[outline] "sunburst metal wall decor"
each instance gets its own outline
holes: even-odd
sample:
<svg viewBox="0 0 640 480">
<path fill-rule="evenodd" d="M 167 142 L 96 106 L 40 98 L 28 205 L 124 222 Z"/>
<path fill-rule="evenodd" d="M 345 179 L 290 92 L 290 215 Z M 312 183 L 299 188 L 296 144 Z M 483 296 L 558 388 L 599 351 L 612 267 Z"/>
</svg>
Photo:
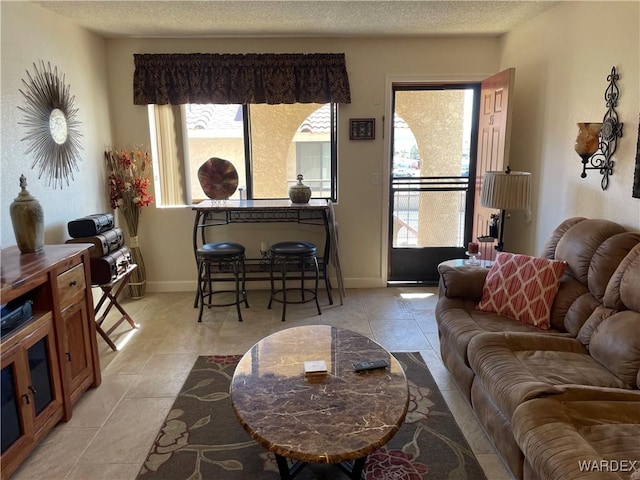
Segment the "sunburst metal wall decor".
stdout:
<svg viewBox="0 0 640 480">
<path fill-rule="evenodd" d="M 24 114 L 24 121 L 17 123 L 27 127 L 27 135 L 20 140 L 27 142 L 28 147 L 25 154 L 33 153 L 35 158 L 31 166 L 32 170 L 37 166 L 39 171 L 38 178 L 46 174 L 48 186 L 63 188 L 65 182 L 69 186 L 69 178 L 74 179 L 73 170 L 78 171 L 81 145 L 79 140 L 82 136 L 78 129 L 80 123 L 77 119 L 78 108 L 74 108 L 75 96 L 70 96 L 70 86 L 65 83 L 65 76 L 59 77 L 57 67 L 52 68 L 50 63 L 45 64 L 42 60 L 40 68 L 34 63 L 34 74 L 32 75 L 27 71 L 28 81 L 22 80 L 25 90 L 20 90 L 26 101 L 26 106 L 17 106 Z"/>
</svg>

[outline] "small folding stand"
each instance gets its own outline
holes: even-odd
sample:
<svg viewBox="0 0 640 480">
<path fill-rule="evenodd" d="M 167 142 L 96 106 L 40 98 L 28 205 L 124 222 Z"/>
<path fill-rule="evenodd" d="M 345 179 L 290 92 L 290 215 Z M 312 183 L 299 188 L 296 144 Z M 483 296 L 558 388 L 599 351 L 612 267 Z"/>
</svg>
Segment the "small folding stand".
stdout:
<svg viewBox="0 0 640 480">
<path fill-rule="evenodd" d="M 100 288 L 103 292 L 101 297 L 94 310 L 96 323 L 96 328 L 98 333 L 115 352 L 118 349 L 114 342 L 110 339 L 109 335 L 125 320 L 130 324 L 132 328 L 136 329 L 140 326 L 134 322 L 118 301 L 118 297 L 124 288 L 128 283 L 132 272 L 137 268 L 137 264 L 130 264 L 125 271 L 120 274 L 109 283 L 101 285 L 93 285 Z M 102 325 L 113 306 L 123 315 L 110 329 L 105 332 L 102 327 Z M 105 304 L 106 301 L 106 307 L 103 313 L 99 314 L 100 311 Z"/>
</svg>

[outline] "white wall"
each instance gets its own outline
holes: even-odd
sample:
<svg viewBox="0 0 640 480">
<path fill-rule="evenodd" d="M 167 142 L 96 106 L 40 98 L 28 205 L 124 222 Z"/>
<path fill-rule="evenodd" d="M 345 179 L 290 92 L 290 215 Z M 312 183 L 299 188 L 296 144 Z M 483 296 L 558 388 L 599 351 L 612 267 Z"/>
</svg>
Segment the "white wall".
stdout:
<svg viewBox="0 0 640 480">
<path fill-rule="evenodd" d="M 640 107 L 640 2 L 564 2 L 519 27 L 504 38 L 501 65 L 516 68 L 511 159 L 512 167 L 533 172 L 534 181 L 533 222 L 527 225 L 522 215 L 515 214 L 512 224 L 507 226 L 505 243 L 514 250 L 539 254 L 550 232 L 565 218 L 576 216 L 611 219 L 633 230 L 640 230 L 640 200 L 631 197 Z M 618 139 L 618 149 L 614 157 L 615 165 L 608 189 L 604 192 L 600 186 L 601 176 L 597 170 L 587 171 L 587 179 L 580 179 L 582 164 L 573 147 L 577 133 L 576 122 L 600 122 L 606 111 L 604 93 L 612 66 L 616 66 L 619 73 L 620 100 L 617 109 L 623 128 L 623 137 Z"/>
<path fill-rule="evenodd" d="M 383 286 L 384 187 L 370 184 L 371 172 L 387 173 L 382 117 L 389 114 L 384 91 L 390 77 L 480 78 L 512 66 L 516 68 L 511 166 L 534 173 L 534 204 L 532 222 L 527 224 L 522 214 L 514 214 L 506 233 L 506 242 L 514 252 L 539 253 L 550 231 L 567 216 L 607 217 L 633 229 L 640 229 L 640 201 L 631 197 L 639 107 L 639 4 L 635 2 L 566 2 L 525 23 L 503 38 L 409 38 L 379 39 L 373 38 L 197 39 L 187 40 L 165 39 L 104 40 L 31 3 L 1 1 L 2 90 L 1 202 L 0 221 L 3 247 L 15 244 L 7 209 L 18 192 L 18 175 L 27 174 L 30 192 L 40 200 L 45 211 L 47 244 L 65 241 L 67 220 L 108 209 L 102 155 L 104 146 L 149 143 L 147 109 L 132 104 L 133 53 L 190 52 L 345 52 L 351 82 L 353 102 L 340 108 L 339 170 L 339 203 L 336 208 L 340 229 L 343 269 L 349 287 Z M 49 61 L 65 74 L 78 108 L 83 149 L 80 170 L 70 187 L 54 191 L 30 169 L 32 158 L 25 156 L 24 127 L 19 125 L 22 81 L 33 62 Z M 146 259 L 149 290 L 195 290 L 195 269 L 191 244 L 193 213 L 189 208 L 159 209 L 152 207 L 143 211 L 140 229 L 140 243 Z M 612 65 L 619 67 L 621 95 L 618 111 L 625 124 L 609 189 L 602 193 L 597 172 L 590 171 L 587 179 L 580 179 L 580 159 L 573 150 L 577 121 L 600 121 L 605 111 L 603 96 L 608 74 Z M 375 141 L 348 141 L 348 118 L 375 117 L 378 121 Z M 258 231 L 245 225 L 230 235 L 256 250 L 260 240 L 268 240 L 278 232 Z"/>
<path fill-rule="evenodd" d="M 43 206 L 45 221 L 45 243 L 63 243 L 68 237 L 66 225 L 69 220 L 92 213 L 103 211 L 108 207 L 104 184 L 103 150 L 111 141 L 107 93 L 107 73 L 105 40 L 38 6 L 25 2 L 13 2 L 1 1 L 0 5 L 1 21 L 1 170 L 1 194 L 0 211 L 1 245 L 7 247 L 16 243 L 9 214 L 10 204 L 19 192 L 19 178 L 22 173 L 27 177 L 29 191 Z M 26 135 L 27 128 L 17 123 L 23 121 L 23 113 L 17 108 L 26 104 L 19 89 L 26 90 L 21 80 L 28 78 L 26 72 L 34 73 L 33 62 L 39 65 L 41 61 L 48 62 L 65 76 L 65 83 L 70 86 L 70 94 L 75 96 L 74 106 L 78 109 L 82 147 L 78 173 L 74 172 L 75 180 L 61 190 L 48 187 L 45 177 L 38 179 L 38 171 L 31 169 L 33 155 L 25 155 L 26 143 L 20 140 Z"/>
<path fill-rule="evenodd" d="M 326 39 L 316 38 L 248 39 L 198 39 L 190 40 L 162 39 L 108 40 L 111 106 L 114 113 L 114 136 L 120 144 L 149 142 L 146 107 L 132 105 L 133 53 L 197 52 L 230 53 L 270 52 L 274 53 L 345 52 L 353 103 L 339 107 L 339 202 L 335 209 L 340 228 L 342 264 L 346 285 L 350 287 L 383 286 L 383 234 L 387 227 L 383 220 L 383 186 L 371 184 L 371 173 L 376 172 L 384 176 L 387 170 L 382 116 L 388 115 L 385 100 L 386 81 L 389 76 L 435 77 L 453 79 L 463 77 L 480 79 L 498 71 L 499 53 L 499 40 L 495 38 L 419 39 L 415 38 L 391 39 L 360 38 Z M 151 290 L 194 290 L 196 273 L 191 241 L 193 213 L 190 209 L 150 209 L 143 210 L 139 235 L 148 275 L 147 287 Z M 222 238 L 233 238 L 244 243 L 250 252 L 257 252 L 261 240 L 270 241 L 280 235 L 289 235 L 271 226 L 244 226 Z M 375 117 L 377 121 L 376 139 L 372 141 L 349 141 L 348 136 L 348 119 L 358 117 Z M 302 234 L 295 231 L 291 235 L 313 235 L 308 229 Z"/>
</svg>

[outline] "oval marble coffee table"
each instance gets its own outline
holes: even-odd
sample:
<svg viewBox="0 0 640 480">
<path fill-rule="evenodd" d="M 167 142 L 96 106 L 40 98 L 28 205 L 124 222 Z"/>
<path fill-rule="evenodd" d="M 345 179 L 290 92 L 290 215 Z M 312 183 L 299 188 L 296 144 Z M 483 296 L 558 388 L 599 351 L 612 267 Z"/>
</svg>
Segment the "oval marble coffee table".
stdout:
<svg viewBox="0 0 640 480">
<path fill-rule="evenodd" d="M 328 326 L 313 325 L 290 328 L 273 334 L 256 343 L 241 359 L 235 371 L 231 384 L 231 401 L 238 420 L 251 437 L 275 454 L 282 480 L 292 479 L 306 463 L 334 463 L 354 479 L 360 479 L 367 455 L 390 440 L 403 423 L 407 411 L 409 397 L 407 380 L 400 364 L 389 352 L 373 340 L 349 330 Z M 385 359 L 391 367 L 359 373 L 354 372 L 353 362 Z M 303 361 L 325 360 L 328 373 L 304 376 Z M 295 461 L 290 468 L 287 458 Z"/>
</svg>

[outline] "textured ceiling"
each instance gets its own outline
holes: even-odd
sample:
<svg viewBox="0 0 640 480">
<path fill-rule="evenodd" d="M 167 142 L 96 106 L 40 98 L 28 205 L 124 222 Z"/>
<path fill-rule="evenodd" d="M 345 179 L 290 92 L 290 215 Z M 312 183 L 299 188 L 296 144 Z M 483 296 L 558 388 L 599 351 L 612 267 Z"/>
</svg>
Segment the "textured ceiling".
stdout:
<svg viewBox="0 0 640 480">
<path fill-rule="evenodd" d="M 456 35 L 501 35 L 522 22 L 537 15 L 559 2 L 551 1 L 481 1 L 477 0 L 393 1 L 330 1 L 326 0 L 278 1 L 229 0 L 207 1 L 130 1 L 34 1 L 40 6 L 71 19 L 79 25 L 106 37 L 199 37 L 234 36 L 391 36 Z"/>
</svg>

